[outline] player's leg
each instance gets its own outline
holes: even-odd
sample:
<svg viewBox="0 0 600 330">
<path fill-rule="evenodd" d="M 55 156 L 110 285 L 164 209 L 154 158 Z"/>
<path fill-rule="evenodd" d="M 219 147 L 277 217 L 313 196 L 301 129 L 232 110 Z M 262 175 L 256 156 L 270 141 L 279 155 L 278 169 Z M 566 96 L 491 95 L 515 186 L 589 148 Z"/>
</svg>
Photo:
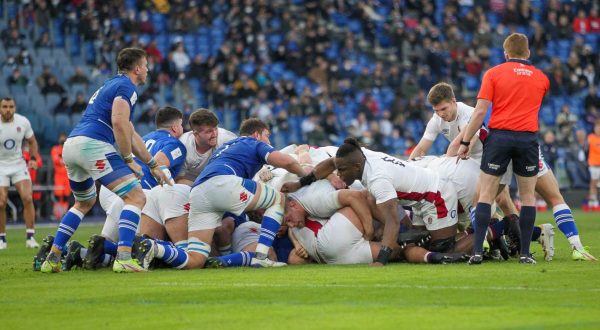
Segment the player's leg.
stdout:
<svg viewBox="0 0 600 330">
<path fill-rule="evenodd" d="M 579 260 L 596 260 L 593 256 L 587 252 L 582 244 L 574 218 L 571 209 L 566 203 L 559 189 L 558 183 L 552 171 L 548 168 L 548 172 L 538 178 L 535 189 L 542 197 L 548 205 L 552 207 L 554 219 L 557 226 L 568 240 L 573 250 L 573 257 Z M 548 248 L 553 254 L 553 246 Z M 584 259 L 579 259 L 580 254 Z M 549 253 L 544 247 L 545 253 Z"/>
<path fill-rule="evenodd" d="M 23 214 L 25 222 L 27 239 L 26 243 L 26 247 L 31 248 L 38 248 L 39 244 L 35 240 L 34 236 L 35 230 L 35 210 L 32 196 L 32 184 L 31 180 L 28 174 L 27 178 L 24 178 L 18 181 L 15 180 L 14 184 L 17 191 L 23 204 Z"/>
<path fill-rule="evenodd" d="M 225 215 L 222 221 L 221 226 L 215 228 L 215 235 L 214 239 L 219 255 L 227 255 L 232 253 L 232 235 L 234 231 L 235 227 L 235 222 L 232 216 Z"/>
<path fill-rule="evenodd" d="M 256 257 L 257 261 L 263 260 L 267 259 L 269 249 L 281 225 L 284 212 L 284 198 L 283 194 L 268 185 L 244 179 L 242 184 L 250 191 L 254 193 L 253 197 L 244 210 L 249 211 L 260 209 L 265 209 L 261 225 L 261 232 L 256 250 Z"/>
<path fill-rule="evenodd" d="M 3 180 L 3 177 L 0 177 L 0 250 L 7 248 L 6 233 L 6 208 L 8 200 L 8 182 Z M 3 182 L 6 182 L 6 186 L 5 186 Z M 6 180 L 9 179 L 5 176 Z"/>
<path fill-rule="evenodd" d="M 594 211 L 599 207 L 598 198 L 598 184 L 600 180 L 600 166 L 589 166 L 590 178 L 589 193 L 588 202 L 588 206 L 590 209 L 590 211 Z"/>
</svg>

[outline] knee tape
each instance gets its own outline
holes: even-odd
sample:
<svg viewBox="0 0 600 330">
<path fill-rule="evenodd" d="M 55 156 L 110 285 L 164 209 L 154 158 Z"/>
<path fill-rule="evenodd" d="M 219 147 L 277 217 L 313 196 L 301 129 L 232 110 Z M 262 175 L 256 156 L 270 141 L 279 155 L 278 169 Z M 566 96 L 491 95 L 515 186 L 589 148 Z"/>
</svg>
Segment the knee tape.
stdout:
<svg viewBox="0 0 600 330">
<path fill-rule="evenodd" d="M 188 239 L 187 251 L 190 253 L 198 253 L 205 256 L 207 259 L 211 251 L 211 246 L 197 238 L 192 237 Z"/>
<path fill-rule="evenodd" d="M 272 206 L 268 207 L 265 212 L 263 216 L 269 217 L 281 224 L 283 217 L 284 211 L 284 207 L 282 201 L 283 200 L 282 193 L 278 192 L 279 191 L 274 191 L 275 195 L 275 200 Z"/>
<path fill-rule="evenodd" d="M 138 185 L 139 185 L 139 180 L 137 180 L 137 179 L 133 177 L 127 180 L 126 180 L 115 187 L 114 187 L 112 191 L 121 198 L 131 191 Z"/>
</svg>

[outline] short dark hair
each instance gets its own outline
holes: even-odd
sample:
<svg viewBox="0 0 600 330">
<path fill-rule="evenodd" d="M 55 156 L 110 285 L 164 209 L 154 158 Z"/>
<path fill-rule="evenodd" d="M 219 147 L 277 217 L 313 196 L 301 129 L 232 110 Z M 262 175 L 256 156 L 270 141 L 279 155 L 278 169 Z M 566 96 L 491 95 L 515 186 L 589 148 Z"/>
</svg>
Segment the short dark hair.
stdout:
<svg viewBox="0 0 600 330">
<path fill-rule="evenodd" d="M 156 127 L 157 129 L 164 128 L 168 128 L 172 125 L 175 120 L 183 118 L 183 114 L 179 109 L 170 106 L 166 106 L 159 109 L 156 114 L 155 121 Z"/>
<path fill-rule="evenodd" d="M 143 49 L 137 48 L 123 48 L 119 53 L 117 57 L 117 67 L 119 72 L 124 72 L 131 71 L 139 61 L 143 58 L 147 58 L 147 53 Z"/>
<path fill-rule="evenodd" d="M 209 110 L 204 108 L 200 108 L 195 111 L 190 115 L 189 120 L 190 127 L 193 129 L 199 128 L 201 126 L 205 126 L 214 127 L 218 126 L 219 122 L 218 118 Z"/>
<path fill-rule="evenodd" d="M 15 103 L 17 102 L 11 97 L 7 96 L 0 99 L 0 104 L 5 101 L 8 102 L 13 101 Z"/>
<path fill-rule="evenodd" d="M 357 139 L 353 138 L 354 137 L 350 137 L 345 139 L 343 144 L 339 147 L 337 152 L 336 153 L 336 158 L 343 158 L 357 151 L 362 152 L 360 144 Z"/>
<path fill-rule="evenodd" d="M 240 136 L 249 136 L 257 132 L 262 133 L 263 131 L 268 129 L 268 126 L 258 118 L 250 118 L 243 121 L 240 127 Z"/>
</svg>

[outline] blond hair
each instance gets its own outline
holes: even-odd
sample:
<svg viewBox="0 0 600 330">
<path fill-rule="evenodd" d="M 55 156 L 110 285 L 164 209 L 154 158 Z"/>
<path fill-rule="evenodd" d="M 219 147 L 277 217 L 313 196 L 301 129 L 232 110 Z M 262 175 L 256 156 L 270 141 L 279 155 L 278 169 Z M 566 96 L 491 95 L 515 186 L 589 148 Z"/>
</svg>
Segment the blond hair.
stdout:
<svg viewBox="0 0 600 330">
<path fill-rule="evenodd" d="M 509 58 L 514 58 L 527 59 L 529 55 L 528 52 L 529 52 L 528 39 L 524 34 L 518 33 L 513 33 L 506 38 L 503 44 L 504 51 Z"/>
</svg>

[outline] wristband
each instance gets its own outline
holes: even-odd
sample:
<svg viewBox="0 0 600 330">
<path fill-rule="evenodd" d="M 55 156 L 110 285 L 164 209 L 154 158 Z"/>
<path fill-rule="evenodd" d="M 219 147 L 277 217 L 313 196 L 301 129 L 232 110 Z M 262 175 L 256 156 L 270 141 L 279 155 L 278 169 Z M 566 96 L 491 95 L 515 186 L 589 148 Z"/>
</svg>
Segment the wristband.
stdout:
<svg viewBox="0 0 600 330">
<path fill-rule="evenodd" d="M 462 141 L 461 139 L 460 143 L 461 145 L 468 146 L 470 145 L 470 141 Z"/>
<path fill-rule="evenodd" d="M 133 153 L 131 153 L 128 155 L 123 157 L 124 161 L 127 163 L 132 163 L 133 161 L 133 157 L 134 157 Z"/>
<path fill-rule="evenodd" d="M 158 166 L 158 165 L 155 159 L 153 157 L 147 164 L 150 168 L 154 168 Z"/>
<path fill-rule="evenodd" d="M 313 172 L 310 173 L 310 174 L 303 177 L 299 179 L 300 184 L 302 187 L 310 184 L 316 181 L 316 178 Z"/>
<path fill-rule="evenodd" d="M 384 245 L 381 245 L 380 251 L 375 262 L 378 262 L 384 265 L 387 264 L 389 258 L 392 252 L 392 250 L 391 248 Z"/>
</svg>

